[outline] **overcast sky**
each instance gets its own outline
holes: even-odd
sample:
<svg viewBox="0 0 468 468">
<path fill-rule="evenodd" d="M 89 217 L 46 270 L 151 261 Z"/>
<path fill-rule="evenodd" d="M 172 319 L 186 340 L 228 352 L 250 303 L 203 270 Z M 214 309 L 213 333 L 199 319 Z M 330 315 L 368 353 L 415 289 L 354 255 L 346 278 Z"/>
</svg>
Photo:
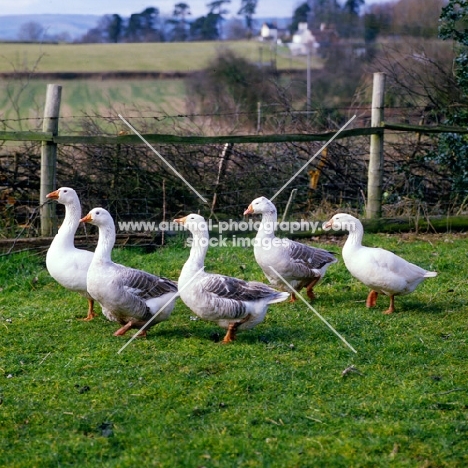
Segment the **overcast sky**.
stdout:
<svg viewBox="0 0 468 468">
<path fill-rule="evenodd" d="M 140 12 L 150 5 L 159 8 L 161 14 L 172 14 L 175 4 L 184 2 L 189 5 L 193 16 L 198 17 L 207 14 L 208 10 L 206 4 L 212 0 L 0 0 L 0 15 L 19 14 L 92 14 L 100 15 L 117 13 L 122 16 L 128 16 L 132 13 Z M 291 17 L 296 7 L 302 4 L 306 0 L 258 0 L 256 11 L 256 17 Z M 231 0 L 231 4 L 226 4 L 226 9 L 230 12 L 227 17 L 235 15 L 240 8 L 241 0 Z M 385 0 L 366 0 L 366 5 L 381 2 Z"/>
</svg>

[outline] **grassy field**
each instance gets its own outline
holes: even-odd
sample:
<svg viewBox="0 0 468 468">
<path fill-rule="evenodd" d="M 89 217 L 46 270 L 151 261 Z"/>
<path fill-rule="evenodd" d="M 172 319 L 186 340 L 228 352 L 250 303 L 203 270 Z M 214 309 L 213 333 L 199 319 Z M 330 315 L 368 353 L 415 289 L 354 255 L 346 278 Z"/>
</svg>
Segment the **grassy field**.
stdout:
<svg viewBox="0 0 468 468">
<path fill-rule="evenodd" d="M 177 43 L 146 43 L 112 44 L 15 44 L 2 43 L 0 47 L 0 72 L 26 71 L 34 68 L 37 62 L 37 72 L 94 72 L 127 71 L 182 72 L 191 72 L 204 69 L 222 48 L 228 48 L 251 62 L 269 64 L 274 54 L 269 46 L 256 41 L 209 41 L 205 42 Z M 306 57 L 292 57 L 285 46 L 278 46 L 276 56 L 277 69 L 306 69 Z M 321 68 L 321 61 L 315 58 L 311 64 L 315 68 Z"/>
<path fill-rule="evenodd" d="M 77 127 L 77 119 L 85 113 L 117 117 L 119 111 L 127 115 L 137 108 L 139 114 L 147 111 L 153 116 L 158 114 L 169 115 L 185 114 L 185 84 L 183 79 L 73 79 L 33 79 L 8 77 L 0 80 L 0 116 L 8 130 L 34 130 L 40 125 L 44 107 L 46 85 L 52 82 L 62 85 L 61 127 Z M 227 47 L 251 61 L 269 63 L 271 56 L 270 46 L 254 41 L 233 42 L 109 44 L 0 44 L 0 72 L 28 71 L 43 72 L 111 72 L 119 71 L 190 72 L 204 69 L 223 47 Z M 277 68 L 282 69 L 288 68 L 305 69 L 305 57 L 291 58 L 286 48 L 279 46 L 277 54 Z M 317 58 L 313 62 L 313 68 L 321 68 L 321 62 Z"/>
<path fill-rule="evenodd" d="M 389 317 L 382 314 L 389 302 L 380 297 L 377 310 L 365 309 L 366 288 L 350 277 L 342 262 L 331 267 L 325 280 L 316 288 L 315 308 L 359 351 L 354 355 L 303 303 L 272 305 L 263 324 L 239 334 L 237 342 L 225 346 L 214 341 L 224 334 L 216 325 L 190 319 L 192 313 L 179 301 L 170 320 L 151 329 L 147 339 L 135 340 L 121 354 L 117 353 L 127 339 L 111 336 L 117 327 L 100 316 L 88 323 L 76 320 L 86 314 L 86 300 L 57 286 L 45 269 L 43 254 L 22 253 L 0 258 L 0 456 L 1 467 L 51 466 L 112 467 L 154 466 L 169 467 L 457 467 L 468 465 L 468 376 L 466 371 L 468 308 L 466 236 L 398 236 L 366 235 L 366 244 L 386 247 L 426 268 L 438 270 L 439 276 L 423 283 L 412 295 L 396 299 L 397 312 Z M 114 251 L 114 260 L 175 279 L 189 254 L 180 239 L 152 254 L 129 248 Z M 210 249 L 205 269 L 248 279 L 264 280 L 249 248 L 230 247 Z M 339 243 L 325 247 L 340 253 Z M 359 372 L 343 372 L 353 364 Z"/>
<path fill-rule="evenodd" d="M 78 80 L 54 80 L 54 83 L 62 85 L 62 96 L 60 114 L 60 127 L 62 132 L 78 126 L 81 117 L 86 114 L 117 118 L 119 112 L 127 116 L 132 115 L 137 110 L 137 115 L 144 115 L 146 111 L 150 116 L 167 115 L 177 115 L 185 112 L 185 84 L 183 79 L 133 80 Z M 32 130 L 41 127 L 47 86 L 51 80 L 35 80 L 24 83 L 17 81 L 0 82 L 0 114 L 7 125 L 15 129 Z"/>
</svg>

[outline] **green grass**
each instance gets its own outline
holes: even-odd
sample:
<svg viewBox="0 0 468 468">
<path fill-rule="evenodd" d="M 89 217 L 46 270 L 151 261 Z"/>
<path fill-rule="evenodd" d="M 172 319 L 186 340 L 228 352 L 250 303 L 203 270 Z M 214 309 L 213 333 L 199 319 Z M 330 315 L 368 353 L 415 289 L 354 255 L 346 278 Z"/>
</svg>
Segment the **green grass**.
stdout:
<svg viewBox="0 0 468 468">
<path fill-rule="evenodd" d="M 148 114 L 152 116 L 185 114 L 185 84 L 183 79 L 75 79 L 71 80 L 57 79 L 30 79 L 23 77 L 0 80 L 0 116 L 6 126 L 0 130 L 34 130 L 39 128 L 42 122 L 47 84 L 51 82 L 62 85 L 61 117 L 60 126 L 61 131 L 79 129 L 79 118 L 85 114 L 93 114 L 117 118 L 117 113 L 123 113 L 127 116 Z M 254 41 L 196 43 L 88 44 L 2 44 L 0 54 L 0 72 L 31 71 L 32 75 L 36 72 L 112 72 L 120 71 L 191 72 L 204 69 L 223 47 L 228 47 L 252 62 L 260 62 L 260 49 L 264 65 L 271 60 L 270 46 Z M 288 50 L 284 46 L 277 49 L 277 69 L 306 69 L 305 57 L 290 57 Z M 173 131 L 172 122 L 162 120 L 156 123 L 156 132 L 165 133 Z M 313 59 L 312 68 L 321 68 L 322 62 L 318 59 Z"/>
<path fill-rule="evenodd" d="M 0 72 L 8 72 L 30 70 L 37 64 L 36 72 L 97 72 L 120 71 L 189 72 L 198 71 L 206 67 L 211 60 L 216 56 L 220 48 L 228 47 L 238 54 L 253 62 L 262 62 L 266 65 L 270 62 L 271 58 L 270 46 L 254 41 L 229 41 L 219 42 L 215 41 L 182 43 L 141 43 L 117 44 L 1 44 L 0 61 Z M 306 57 L 291 57 L 288 50 L 284 45 L 277 48 L 277 69 L 306 69 Z M 322 64 L 319 59 L 314 59 L 312 64 L 313 68 L 320 68 Z"/>
<path fill-rule="evenodd" d="M 112 336 L 117 326 L 100 316 L 88 323 L 76 319 L 86 314 L 86 300 L 57 286 L 45 269 L 43 256 L 24 253 L 0 258 L 0 465 L 7 467 L 43 466 L 118 467 L 148 466 L 179 467 L 387 467 L 456 467 L 468 464 L 467 337 L 467 236 L 410 237 L 367 235 L 366 244 L 386 247 L 427 268 L 438 270 L 440 276 L 423 282 L 413 294 L 396 299 L 397 312 L 389 317 L 380 313 L 388 307 L 387 298 L 379 298 L 377 310 L 365 309 L 366 288 L 350 277 L 342 262 L 330 268 L 325 280 L 316 288 L 318 297 L 313 306 L 359 351 L 354 355 L 303 303 L 272 305 L 263 324 L 240 334 L 233 345 L 221 345 L 213 340 L 224 332 L 213 324 L 190 320 L 191 312 L 179 301 L 170 320 L 151 329 L 147 339 L 135 340 L 119 355 L 118 351 L 127 340 Z M 189 252 L 177 242 L 150 254 L 130 248 L 114 250 L 114 260 L 175 279 Z M 207 270 L 254 280 L 264 280 L 249 248 L 211 248 L 206 263 Z M 342 371 L 353 364 L 361 372 L 342 375 Z M 329 249 L 339 252 L 341 247 L 327 245 Z"/>
<path fill-rule="evenodd" d="M 23 77 L 0 80 L 0 118 L 7 122 L 2 130 L 34 130 L 39 128 L 42 122 L 47 84 L 53 82 L 62 86 L 62 98 L 60 112 L 60 131 L 79 129 L 79 118 L 85 114 L 94 114 L 117 118 L 117 113 L 123 113 L 127 116 L 148 114 L 152 116 L 185 114 L 186 85 L 183 79 L 53 79 L 29 79 Z M 0 54 L 0 72 L 28 71 L 39 72 L 99 72 L 132 71 L 183 72 L 198 71 L 206 67 L 222 47 L 227 47 L 254 63 L 260 61 L 260 49 L 263 49 L 262 60 L 266 64 L 271 58 L 269 46 L 255 41 L 233 42 L 104 44 L 2 44 Z M 306 64 L 304 57 L 290 57 L 286 47 L 278 47 L 277 69 L 293 68 L 304 69 Z M 155 124 L 155 130 L 161 133 L 173 132 L 172 122 L 162 120 Z M 320 68 L 323 64 L 317 59 L 313 61 L 313 68 Z"/>
<path fill-rule="evenodd" d="M 176 115 L 185 112 L 185 87 L 184 80 L 159 79 L 161 80 L 55 80 L 53 82 L 62 86 L 62 96 L 60 114 L 60 127 L 62 132 L 69 132 L 69 128 L 77 127 L 80 117 L 86 114 L 117 118 L 119 111 L 127 116 L 145 114 L 146 111 L 150 111 L 151 116 L 164 115 Z M 50 80 L 33 80 L 26 83 L 18 81 L 0 82 L 0 115 L 6 120 L 12 119 L 7 123 L 15 129 L 31 130 L 41 127 L 47 86 Z M 155 131 L 162 132 L 161 127 L 164 123 L 157 122 L 155 126 Z M 12 103 L 16 103 L 19 109 L 18 113 Z M 18 118 L 23 119 L 18 122 Z"/>
</svg>

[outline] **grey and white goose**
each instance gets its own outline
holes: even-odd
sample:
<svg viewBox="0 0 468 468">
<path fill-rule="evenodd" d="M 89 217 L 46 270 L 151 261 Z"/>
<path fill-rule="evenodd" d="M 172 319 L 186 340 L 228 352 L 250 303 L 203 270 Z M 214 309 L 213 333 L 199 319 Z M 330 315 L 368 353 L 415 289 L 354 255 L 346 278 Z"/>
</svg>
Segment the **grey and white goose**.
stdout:
<svg viewBox="0 0 468 468">
<path fill-rule="evenodd" d="M 124 335 L 130 328 L 142 328 L 149 320 L 153 320 L 145 329 L 140 332 L 138 336 L 145 336 L 148 328 L 169 318 L 174 307 L 177 293 L 177 284 L 171 280 L 153 275 L 144 271 L 127 267 L 113 262 L 111 258 L 111 254 L 116 238 L 114 221 L 108 211 L 102 208 L 93 208 L 81 221 L 96 225 L 99 229 L 99 240 L 87 276 L 87 287 L 90 294 L 102 304 L 104 310 L 120 323 L 122 327 L 114 333 L 115 336 Z"/>
<path fill-rule="evenodd" d="M 195 214 L 191 214 L 174 221 L 186 227 L 192 234 L 190 257 L 182 268 L 178 282 L 180 296 L 183 302 L 199 317 L 204 320 L 215 322 L 221 327 L 228 330 L 222 342 L 227 344 L 235 339 L 237 331 L 250 329 L 263 321 L 269 304 L 281 302 L 289 297 L 289 293 L 277 291 L 262 283 L 253 281 L 249 282 L 237 278 L 216 274 L 204 272 L 204 262 L 209 243 L 207 224 L 202 216 Z"/>
<path fill-rule="evenodd" d="M 262 219 L 254 242 L 254 255 L 258 264 L 272 285 L 284 289 L 286 284 L 276 275 L 275 270 L 298 292 L 305 287 L 309 298 L 314 300 L 315 296 L 313 289 L 325 274 L 329 266 L 338 261 L 333 254 L 323 249 L 313 247 L 285 238 L 276 238 L 275 233 L 277 221 L 277 211 L 275 205 L 264 196 L 254 199 L 245 211 L 243 215 L 262 214 Z M 295 294 L 291 293 L 291 302 L 295 301 Z"/>
</svg>

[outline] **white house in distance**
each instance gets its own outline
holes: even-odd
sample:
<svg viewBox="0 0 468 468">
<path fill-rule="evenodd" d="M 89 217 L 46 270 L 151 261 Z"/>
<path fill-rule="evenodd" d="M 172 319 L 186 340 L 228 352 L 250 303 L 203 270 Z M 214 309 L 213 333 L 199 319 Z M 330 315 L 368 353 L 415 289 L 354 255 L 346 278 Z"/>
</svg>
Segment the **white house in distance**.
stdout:
<svg viewBox="0 0 468 468">
<path fill-rule="evenodd" d="M 287 44 L 292 55 L 306 55 L 309 49 L 314 55 L 319 47 L 319 44 L 315 37 L 309 29 L 306 22 L 302 22 L 298 24 L 298 29 L 292 38 L 292 42 Z"/>
<path fill-rule="evenodd" d="M 278 29 L 275 25 L 268 23 L 263 23 L 263 24 L 260 31 L 260 40 L 263 41 L 271 41 L 276 43 L 278 39 Z"/>
<path fill-rule="evenodd" d="M 334 27 L 328 27 L 324 22 L 320 26 L 321 29 L 310 31 L 306 22 L 299 23 L 297 32 L 293 35 L 291 43 L 287 43 L 292 55 L 307 55 L 309 49 L 312 54 L 318 54 L 322 53 L 331 45 L 338 41 L 338 35 Z"/>
</svg>

